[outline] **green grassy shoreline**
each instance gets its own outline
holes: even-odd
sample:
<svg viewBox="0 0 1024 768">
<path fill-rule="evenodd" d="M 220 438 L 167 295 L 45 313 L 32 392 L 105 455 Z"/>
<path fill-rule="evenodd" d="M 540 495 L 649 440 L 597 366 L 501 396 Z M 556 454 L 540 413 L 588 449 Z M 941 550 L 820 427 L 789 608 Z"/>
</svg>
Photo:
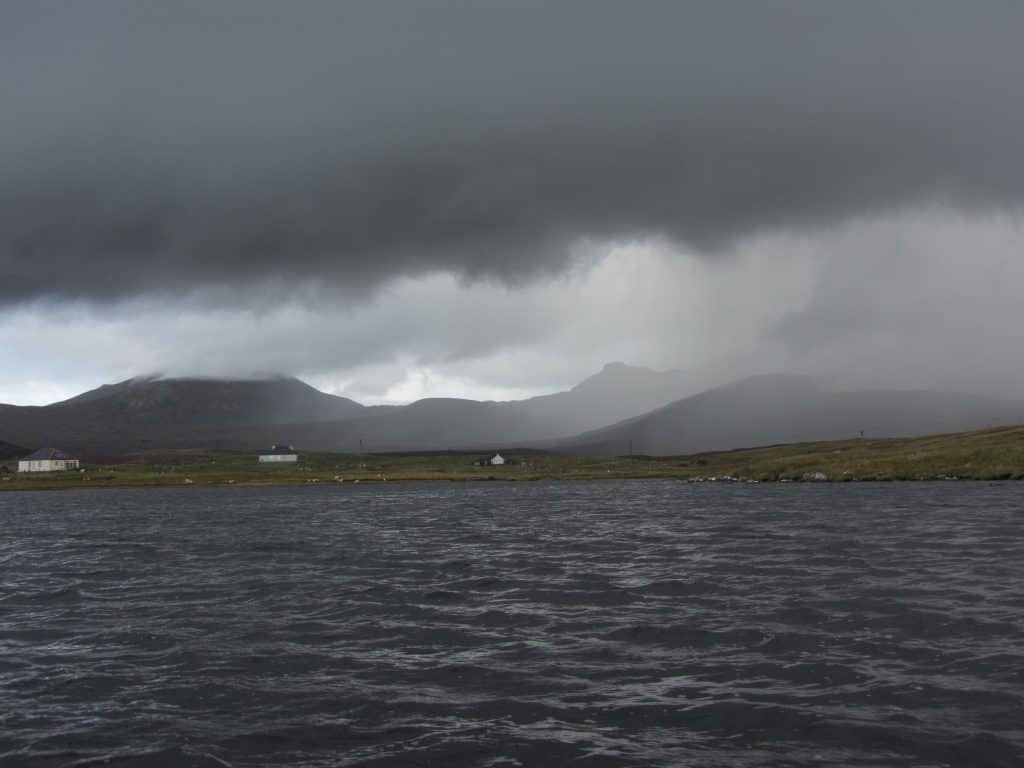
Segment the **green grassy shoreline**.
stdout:
<svg viewBox="0 0 1024 768">
<path fill-rule="evenodd" d="M 119 487 L 313 485 L 347 483 L 504 480 L 511 481 L 669 478 L 695 482 L 795 482 L 816 481 L 837 482 L 954 480 L 1024 480 L 1024 427 L 1017 426 L 919 438 L 867 439 L 794 444 L 670 457 L 590 457 L 541 452 L 502 452 L 511 462 L 502 467 L 473 465 L 483 453 L 346 454 L 319 452 L 306 453 L 299 465 L 260 465 L 255 451 L 218 451 L 196 450 L 155 451 L 96 462 L 83 462 L 84 472 L 26 474 L 0 474 L 0 491 Z M 13 470 L 17 462 L 5 465 Z"/>
</svg>

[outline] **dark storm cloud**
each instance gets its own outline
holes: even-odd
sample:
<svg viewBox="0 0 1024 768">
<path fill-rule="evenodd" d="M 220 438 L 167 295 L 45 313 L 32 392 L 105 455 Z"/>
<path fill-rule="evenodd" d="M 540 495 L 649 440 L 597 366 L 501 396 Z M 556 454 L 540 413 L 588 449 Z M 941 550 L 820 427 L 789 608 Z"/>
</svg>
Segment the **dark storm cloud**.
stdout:
<svg viewBox="0 0 1024 768">
<path fill-rule="evenodd" d="M 320 279 L 355 294 L 389 277 L 440 270 L 519 281 L 563 266 L 573 239 L 662 235 L 708 250 L 763 229 L 824 226 L 847 217 L 939 200 L 958 206 L 1016 205 L 1024 198 L 1024 104 L 1018 94 L 1024 75 L 1024 3 L 879 2 L 537 3 L 134 2 L 5 3 L 0 35 L 0 301 L 10 303 L 48 295 L 107 300 L 140 294 L 245 286 L 271 281 L 286 287 Z"/>
</svg>

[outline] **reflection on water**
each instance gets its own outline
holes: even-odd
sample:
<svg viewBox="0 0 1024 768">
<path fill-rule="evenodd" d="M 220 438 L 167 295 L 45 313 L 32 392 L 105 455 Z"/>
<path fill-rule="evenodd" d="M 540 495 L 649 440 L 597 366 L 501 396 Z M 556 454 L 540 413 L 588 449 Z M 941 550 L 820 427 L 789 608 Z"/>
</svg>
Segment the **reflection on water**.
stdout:
<svg viewBox="0 0 1024 768">
<path fill-rule="evenodd" d="M 0 494 L 0 766 L 289 766 L 388 765 L 1021 766 L 1024 761 L 1024 484 L 697 486 L 667 481 L 260 489 L 168 490 Z"/>
</svg>

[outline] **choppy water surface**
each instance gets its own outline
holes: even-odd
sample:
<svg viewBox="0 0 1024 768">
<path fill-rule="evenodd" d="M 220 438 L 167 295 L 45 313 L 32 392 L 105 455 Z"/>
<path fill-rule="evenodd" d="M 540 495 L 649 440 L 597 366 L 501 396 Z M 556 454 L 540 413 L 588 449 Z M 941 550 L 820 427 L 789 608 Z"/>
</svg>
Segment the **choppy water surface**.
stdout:
<svg viewBox="0 0 1024 768">
<path fill-rule="evenodd" d="M 697 486 L 671 482 L 602 483 L 446 485 L 0 494 L 0 764 L 7 766 L 336 766 L 692 765 L 697 766 L 1024 766 L 1024 484 Z"/>
</svg>

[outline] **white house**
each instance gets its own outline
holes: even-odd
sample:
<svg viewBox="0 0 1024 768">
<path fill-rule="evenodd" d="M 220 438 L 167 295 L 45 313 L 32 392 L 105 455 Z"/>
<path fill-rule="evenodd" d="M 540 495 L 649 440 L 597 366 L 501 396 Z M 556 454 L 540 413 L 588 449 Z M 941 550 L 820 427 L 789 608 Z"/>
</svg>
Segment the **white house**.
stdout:
<svg viewBox="0 0 1024 768">
<path fill-rule="evenodd" d="M 298 456 L 295 452 L 294 445 L 274 444 L 268 453 L 259 455 L 259 463 L 294 463 L 298 461 Z"/>
<path fill-rule="evenodd" d="M 490 465 L 504 465 L 506 460 L 502 457 L 500 453 L 496 453 L 495 456 L 490 459 Z"/>
<path fill-rule="evenodd" d="M 76 470 L 81 466 L 78 459 L 62 451 L 52 448 L 43 448 L 18 461 L 18 472 L 46 472 Z"/>
</svg>

